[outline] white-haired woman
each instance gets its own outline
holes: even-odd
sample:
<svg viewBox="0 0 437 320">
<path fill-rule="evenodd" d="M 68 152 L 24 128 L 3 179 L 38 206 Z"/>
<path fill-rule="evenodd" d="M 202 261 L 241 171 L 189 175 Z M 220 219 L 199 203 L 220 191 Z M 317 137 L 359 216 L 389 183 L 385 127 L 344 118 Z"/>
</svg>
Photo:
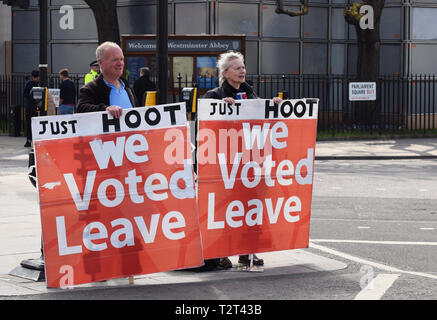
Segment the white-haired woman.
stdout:
<svg viewBox="0 0 437 320">
<path fill-rule="evenodd" d="M 237 93 L 245 93 L 247 99 L 254 99 L 258 98 L 252 87 L 246 82 L 246 69 L 243 55 L 239 52 L 233 51 L 229 51 L 220 55 L 217 64 L 219 76 L 219 87 L 212 89 L 205 93 L 204 98 L 221 99 L 228 103 L 233 104 L 237 98 Z M 277 104 L 282 100 L 278 97 L 274 97 L 273 99 Z"/>
<path fill-rule="evenodd" d="M 246 81 L 246 70 L 244 62 L 244 58 L 241 53 L 233 51 L 229 51 L 220 55 L 217 64 L 219 76 L 219 87 L 210 90 L 204 94 L 202 98 L 220 99 L 232 105 L 237 99 L 237 93 L 245 93 L 247 99 L 257 99 L 258 97 L 251 86 Z M 225 257 L 220 259 L 219 263 L 219 267 L 224 268 L 232 268 L 232 263 L 229 258 Z M 250 261 L 248 255 L 240 255 L 238 261 L 239 263 L 249 265 Z M 253 254 L 253 264 L 256 266 L 260 266 L 264 265 L 264 261 Z M 276 104 L 282 100 L 278 97 L 273 98 Z M 211 263 L 214 259 L 206 260 L 205 263 Z"/>
<path fill-rule="evenodd" d="M 258 98 L 253 89 L 246 81 L 246 70 L 244 62 L 244 58 L 241 53 L 233 51 L 228 51 L 228 52 L 221 54 L 217 62 L 217 66 L 219 75 L 219 87 L 208 91 L 203 97 L 205 98 L 222 99 L 228 103 L 233 104 L 237 98 L 237 92 L 246 93 L 247 99 L 254 99 Z"/>
</svg>

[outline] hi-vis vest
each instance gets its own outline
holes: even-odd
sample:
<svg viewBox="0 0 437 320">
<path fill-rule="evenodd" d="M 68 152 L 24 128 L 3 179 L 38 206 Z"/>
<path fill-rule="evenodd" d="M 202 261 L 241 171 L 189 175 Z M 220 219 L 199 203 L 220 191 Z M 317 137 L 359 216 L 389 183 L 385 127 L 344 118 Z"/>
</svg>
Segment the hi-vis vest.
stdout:
<svg viewBox="0 0 437 320">
<path fill-rule="evenodd" d="M 94 71 L 95 70 L 90 70 L 90 72 L 86 74 L 85 78 L 84 79 L 84 84 L 88 83 L 88 82 L 92 81 L 98 77 L 99 75 L 100 74 Z"/>
</svg>

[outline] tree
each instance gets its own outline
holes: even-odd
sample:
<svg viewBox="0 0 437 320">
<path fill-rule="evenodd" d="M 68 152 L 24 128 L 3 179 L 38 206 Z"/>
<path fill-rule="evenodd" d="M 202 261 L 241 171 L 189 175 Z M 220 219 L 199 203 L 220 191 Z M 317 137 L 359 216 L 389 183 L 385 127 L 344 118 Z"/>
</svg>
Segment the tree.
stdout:
<svg viewBox="0 0 437 320">
<path fill-rule="evenodd" d="M 97 28 L 98 36 L 98 43 L 100 44 L 106 41 L 111 41 L 116 43 L 120 45 L 120 35 L 117 12 L 117 0 L 84 0 L 85 3 L 90 7 L 93 12 Z"/>
<path fill-rule="evenodd" d="M 380 42 L 379 29 L 382 10 L 385 4 L 385 0 L 363 0 L 363 5 L 356 3 L 353 4 L 348 7 L 345 12 L 345 18 L 348 23 L 354 25 L 357 33 L 358 45 L 357 74 L 359 80 L 368 81 L 375 81 L 379 73 Z M 302 5 L 300 11 L 293 11 L 284 9 L 284 5 L 282 0 L 276 0 L 276 14 L 286 14 L 292 17 L 304 15 L 308 13 L 308 0 L 300 0 Z M 373 11 L 368 13 L 360 13 L 360 10 L 364 4 L 372 7 Z M 371 19 L 372 23 L 364 24 L 362 19 Z"/>
<path fill-rule="evenodd" d="M 356 30 L 358 43 L 357 74 L 357 81 L 376 82 L 379 74 L 380 44 L 379 28 L 382 11 L 385 4 L 385 0 L 363 0 L 363 5 L 354 3 L 345 9 L 345 20 L 350 24 L 354 25 Z M 377 90 L 377 102 L 357 102 L 355 105 L 355 117 L 354 121 L 367 126 L 371 126 L 374 121 L 373 117 L 376 116 L 376 112 L 379 105 L 380 94 Z M 287 10 L 284 10 L 283 1 L 277 0 L 277 4 L 276 13 L 281 14 L 286 14 L 290 16 L 299 16 L 307 14 L 308 10 L 307 4 L 307 0 L 300 0 L 302 5 L 301 10 L 296 12 Z"/>
<path fill-rule="evenodd" d="M 367 82 L 377 82 L 377 94 L 376 101 L 360 101 L 356 102 L 354 112 L 354 122 L 372 129 L 380 111 L 380 98 L 381 96 L 378 83 L 380 52 L 380 20 L 383 8 L 385 4 L 385 0 L 363 0 L 363 4 L 354 3 L 347 8 L 345 12 L 345 20 L 350 24 L 354 25 L 356 31 L 358 44 L 357 55 L 357 80 Z M 361 10 L 365 4 L 371 12 L 363 12 L 366 10 Z M 365 19 L 370 19 L 372 20 L 366 22 Z"/>
<path fill-rule="evenodd" d="M 380 44 L 380 20 L 383 8 L 385 4 L 385 0 L 364 0 L 362 5 L 358 3 L 354 3 L 347 8 L 345 12 L 345 20 L 350 24 L 354 25 L 356 31 L 358 44 L 357 71 L 357 78 L 361 81 L 376 81 L 379 74 Z M 373 8 L 370 12 L 364 13 L 361 9 L 364 4 Z M 365 18 L 374 20 L 370 24 L 363 23 L 363 19 L 367 19 Z"/>
</svg>

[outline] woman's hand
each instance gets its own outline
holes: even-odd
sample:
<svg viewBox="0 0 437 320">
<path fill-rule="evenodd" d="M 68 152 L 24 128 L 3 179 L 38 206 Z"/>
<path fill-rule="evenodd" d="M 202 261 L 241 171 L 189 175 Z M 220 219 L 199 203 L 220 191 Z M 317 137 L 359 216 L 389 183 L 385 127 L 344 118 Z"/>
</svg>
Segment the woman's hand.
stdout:
<svg viewBox="0 0 437 320">
<path fill-rule="evenodd" d="M 271 100 L 273 100 L 275 104 L 280 104 L 278 103 L 282 102 L 282 99 L 278 97 L 275 97 Z"/>
<path fill-rule="evenodd" d="M 231 97 L 227 97 L 222 99 L 229 104 L 234 104 L 235 102 L 235 100 Z"/>
</svg>

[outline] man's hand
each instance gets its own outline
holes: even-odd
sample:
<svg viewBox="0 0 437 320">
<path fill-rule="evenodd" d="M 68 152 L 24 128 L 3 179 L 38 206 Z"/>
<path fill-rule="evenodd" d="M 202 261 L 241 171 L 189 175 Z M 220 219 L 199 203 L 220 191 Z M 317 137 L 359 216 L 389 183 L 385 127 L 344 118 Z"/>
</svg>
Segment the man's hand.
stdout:
<svg viewBox="0 0 437 320">
<path fill-rule="evenodd" d="M 113 105 L 106 108 L 106 111 L 110 111 L 108 112 L 115 118 L 119 118 L 122 114 L 122 110 L 124 110 L 120 107 L 115 105 Z"/>
</svg>

